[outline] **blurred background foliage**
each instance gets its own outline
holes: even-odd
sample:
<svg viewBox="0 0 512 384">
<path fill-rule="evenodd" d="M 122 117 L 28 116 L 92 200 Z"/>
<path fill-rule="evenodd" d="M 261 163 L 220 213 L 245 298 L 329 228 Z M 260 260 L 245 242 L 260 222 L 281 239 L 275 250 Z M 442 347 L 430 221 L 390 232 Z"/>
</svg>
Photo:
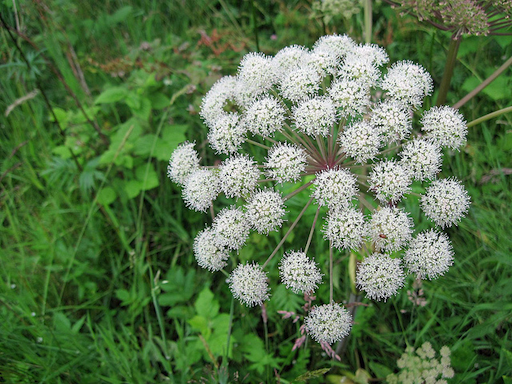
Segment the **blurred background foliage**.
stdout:
<svg viewBox="0 0 512 384">
<path fill-rule="evenodd" d="M 264 315 L 259 308 L 246 308 L 233 301 L 222 274 L 212 274 L 197 267 L 191 250 L 193 238 L 209 218 L 185 208 L 178 188 L 166 178 L 166 165 L 172 151 L 182 140 L 196 141 L 205 165 L 221 160 L 205 146 L 206 132 L 198 113 L 202 97 L 219 77 L 234 73 L 243 54 L 257 49 L 271 55 L 291 43 L 309 46 L 325 33 L 347 33 L 357 41 L 363 42 L 364 10 L 339 17 L 323 14 L 321 7 L 305 0 L 217 1 L 201 0 L 141 1 L 1 0 L 0 61 L 0 244 L 0 382 L 13 383 L 226 383 L 295 382 L 328 383 L 383 381 L 387 374 L 397 371 L 396 362 L 407 346 L 418 346 L 429 340 L 437 351 L 445 344 L 452 349 L 453 383 L 512 382 L 512 266 L 511 213 L 512 133 L 510 112 L 470 128 L 466 147 L 461 152 L 445 152 L 442 177 L 460 177 L 473 200 L 470 212 L 458 227 L 448 230 L 457 258 L 447 276 L 421 286 L 425 306 L 414 305 L 420 290 L 411 279 L 402 293 L 385 303 L 371 303 L 357 309 L 353 331 L 341 353 L 341 362 L 330 360 L 314 342 L 292 352 L 301 324 L 282 319 L 277 310 L 299 311 L 304 299 L 274 284 Z M 386 47 L 392 61 L 411 60 L 424 66 L 440 85 L 451 35 L 377 1 L 373 5 L 372 42 Z M 504 63 L 512 54 L 511 36 L 463 37 L 446 103 L 452 106 Z M 508 106 L 512 98 L 512 73 L 508 70 L 460 109 L 468 121 Z M 264 260 L 281 236 L 276 233 L 266 238 L 253 235 L 240 258 Z M 337 254 L 335 297 L 348 299 L 350 292 L 346 254 Z M 327 264 L 328 250 L 318 230 L 311 248 L 321 266 Z M 307 236 L 315 211 L 311 208 L 288 241 Z M 288 218 L 294 218 L 308 199 L 307 193 L 290 202 Z M 414 196 L 406 204 L 416 222 L 421 221 Z M 426 109 L 435 103 L 436 94 L 425 102 Z M 270 280 L 278 281 L 275 265 Z M 325 286 L 317 296 L 328 297 Z"/>
</svg>

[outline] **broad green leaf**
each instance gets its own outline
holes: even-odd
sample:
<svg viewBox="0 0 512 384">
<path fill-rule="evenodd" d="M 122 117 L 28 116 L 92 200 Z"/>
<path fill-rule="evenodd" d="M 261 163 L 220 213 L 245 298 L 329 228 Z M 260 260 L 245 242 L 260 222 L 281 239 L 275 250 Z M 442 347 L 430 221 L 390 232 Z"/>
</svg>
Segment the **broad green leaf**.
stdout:
<svg viewBox="0 0 512 384">
<path fill-rule="evenodd" d="M 156 92 L 149 95 L 148 98 L 150 100 L 152 108 L 158 110 L 164 109 L 165 107 L 169 106 L 170 100 L 167 96 L 160 92 Z"/>
<path fill-rule="evenodd" d="M 124 100 L 126 98 L 129 91 L 123 87 L 113 87 L 107 89 L 100 94 L 95 100 L 95 104 L 107 104 L 116 102 Z"/>
<path fill-rule="evenodd" d="M 142 190 L 149 190 L 158 186 L 159 184 L 159 179 L 157 174 L 154 168 L 153 164 L 149 163 L 150 164 L 145 164 L 137 167 L 135 172 L 137 180 L 142 181 Z"/>
<path fill-rule="evenodd" d="M 186 125 L 168 125 L 162 129 L 162 137 L 165 141 L 170 142 L 175 142 L 177 141 L 181 142 L 186 140 L 186 137 L 184 135 L 188 128 L 188 126 Z"/>
<path fill-rule="evenodd" d="M 124 187 L 124 189 L 127 194 L 129 199 L 135 198 L 135 197 L 139 195 L 139 194 L 142 189 L 142 182 L 138 180 L 130 180 L 128 181 L 127 181 Z"/>
<path fill-rule="evenodd" d="M 157 139 L 156 135 L 152 134 L 148 134 L 138 138 L 134 143 L 134 152 L 135 154 L 140 156 L 144 155 L 148 156 L 150 152 L 153 145 L 153 144 Z"/>
<path fill-rule="evenodd" d="M 194 306 L 198 314 L 206 318 L 214 318 L 218 313 L 220 307 L 218 301 L 214 298 L 214 294 L 213 294 L 208 287 L 205 287 L 199 294 Z"/>
<path fill-rule="evenodd" d="M 113 188 L 109 187 L 106 187 L 102 189 L 98 195 L 97 199 L 98 203 L 102 204 L 103 205 L 109 205 L 113 202 L 114 202 L 117 196 L 117 195 Z"/>
</svg>

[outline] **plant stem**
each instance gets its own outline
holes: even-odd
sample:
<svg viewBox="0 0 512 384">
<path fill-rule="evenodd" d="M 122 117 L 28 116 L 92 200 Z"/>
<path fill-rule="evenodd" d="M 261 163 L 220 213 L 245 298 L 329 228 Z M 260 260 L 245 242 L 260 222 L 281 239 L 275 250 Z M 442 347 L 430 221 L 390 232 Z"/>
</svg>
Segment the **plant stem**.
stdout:
<svg viewBox="0 0 512 384">
<path fill-rule="evenodd" d="M 372 4 L 371 0 L 364 0 L 364 33 L 365 41 L 366 45 L 371 43 L 372 35 Z"/>
<path fill-rule="evenodd" d="M 445 69 L 441 83 L 438 96 L 436 103 L 437 106 L 441 105 L 445 103 L 447 94 L 449 89 L 452 76 L 456 61 L 457 54 L 460 46 L 461 40 L 460 38 L 456 39 L 452 38 L 455 36 L 452 36 L 448 50 L 447 54 L 447 58 L 445 66 Z"/>
<path fill-rule="evenodd" d="M 248 143 L 258 146 L 267 150 L 268 150 L 270 149 L 271 148 L 263 144 L 257 142 L 247 138 L 244 140 Z"/>
<path fill-rule="evenodd" d="M 331 242 L 329 242 L 329 265 L 330 285 L 330 303 L 333 303 L 333 248 Z"/>
<path fill-rule="evenodd" d="M 506 70 L 512 63 L 512 57 L 511 57 L 491 75 L 459 101 L 453 105 L 453 108 L 458 109 L 468 102 L 471 99 L 475 96 L 486 87 Z"/>
<path fill-rule="evenodd" d="M 305 184 L 298 188 L 294 191 L 284 197 L 283 200 L 286 201 L 292 197 L 299 193 L 310 186 L 314 181 L 314 179 L 309 182 Z"/>
<path fill-rule="evenodd" d="M 319 205 L 316 212 L 313 222 L 307 242 L 305 248 L 304 253 L 307 254 L 309 247 L 311 243 L 312 238 L 316 224 L 319 214 L 320 209 L 320 205 Z"/>
<path fill-rule="evenodd" d="M 510 112 L 512 112 L 512 105 L 508 107 L 504 108 L 494 112 L 490 113 L 472 121 L 466 125 L 468 128 L 481 123 L 485 121 L 501 115 Z"/>
<path fill-rule="evenodd" d="M 265 262 L 262 267 L 262 269 L 264 269 L 275 255 L 284 243 L 294 228 L 300 220 L 306 210 L 312 202 L 313 201 L 313 197 L 311 197 L 308 202 L 304 207 L 290 227 L 284 236 L 276 247 L 272 253 Z"/>
</svg>

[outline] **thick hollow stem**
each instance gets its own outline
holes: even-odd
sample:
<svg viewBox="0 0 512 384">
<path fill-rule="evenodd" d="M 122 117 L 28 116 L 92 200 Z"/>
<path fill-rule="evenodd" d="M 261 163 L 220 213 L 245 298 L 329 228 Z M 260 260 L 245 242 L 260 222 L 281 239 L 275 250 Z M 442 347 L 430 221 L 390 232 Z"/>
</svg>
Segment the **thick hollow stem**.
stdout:
<svg viewBox="0 0 512 384">
<path fill-rule="evenodd" d="M 302 217 L 306 210 L 312 202 L 313 201 L 313 197 L 311 197 L 307 204 L 305 206 L 299 214 L 286 233 L 274 250 L 272 253 L 265 262 L 262 267 L 262 269 L 264 269 L 275 255 L 284 243 L 290 234 Z"/>
<path fill-rule="evenodd" d="M 461 41 L 461 38 L 455 39 L 452 37 L 447 54 L 447 58 L 445 66 L 445 69 L 441 83 L 437 100 L 436 105 L 441 105 L 445 103 L 447 94 L 449 89 L 452 76 L 456 61 L 457 55 Z"/>
<path fill-rule="evenodd" d="M 371 0 L 364 0 L 364 29 L 365 27 L 364 33 L 365 41 L 366 45 L 371 43 L 372 35 L 372 4 Z"/>
</svg>

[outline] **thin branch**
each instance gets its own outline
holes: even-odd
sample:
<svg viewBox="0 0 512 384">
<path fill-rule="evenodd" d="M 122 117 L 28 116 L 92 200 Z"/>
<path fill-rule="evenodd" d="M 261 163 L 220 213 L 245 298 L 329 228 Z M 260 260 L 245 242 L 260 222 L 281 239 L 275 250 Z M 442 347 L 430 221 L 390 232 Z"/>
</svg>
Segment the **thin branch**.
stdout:
<svg viewBox="0 0 512 384">
<path fill-rule="evenodd" d="M 308 238 L 305 248 L 304 253 L 306 253 L 307 254 L 309 247 L 311 243 L 312 238 L 316 224 L 319 215 L 320 209 L 320 205 L 319 205 L 316 212 L 313 222 Z"/>
<path fill-rule="evenodd" d="M 291 225 L 287 232 L 269 257 L 265 262 L 262 267 L 262 269 L 264 269 L 275 255 L 284 243 L 290 234 L 302 217 L 306 210 L 312 202 L 313 201 L 313 197 L 311 197 L 308 202 Z"/>
</svg>

